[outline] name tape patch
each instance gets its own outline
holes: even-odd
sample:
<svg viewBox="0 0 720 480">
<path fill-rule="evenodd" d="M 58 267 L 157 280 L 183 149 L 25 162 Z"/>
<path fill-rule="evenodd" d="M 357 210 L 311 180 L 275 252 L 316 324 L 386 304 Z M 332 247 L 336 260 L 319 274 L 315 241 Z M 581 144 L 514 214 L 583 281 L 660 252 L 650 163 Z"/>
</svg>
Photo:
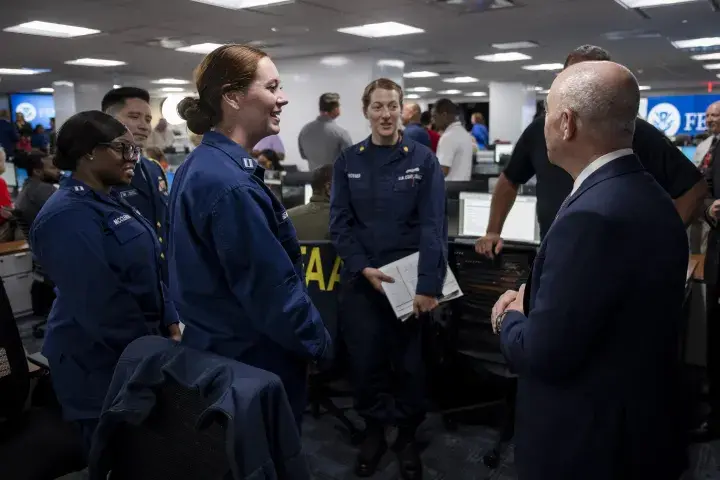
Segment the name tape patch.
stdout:
<svg viewBox="0 0 720 480">
<path fill-rule="evenodd" d="M 349 173 L 347 174 L 348 178 L 357 179 L 361 178 L 361 173 Z"/>
<path fill-rule="evenodd" d="M 125 214 L 113 220 L 114 225 L 116 225 L 116 226 L 121 224 L 132 218 L 130 215 L 126 214 Z"/>
</svg>

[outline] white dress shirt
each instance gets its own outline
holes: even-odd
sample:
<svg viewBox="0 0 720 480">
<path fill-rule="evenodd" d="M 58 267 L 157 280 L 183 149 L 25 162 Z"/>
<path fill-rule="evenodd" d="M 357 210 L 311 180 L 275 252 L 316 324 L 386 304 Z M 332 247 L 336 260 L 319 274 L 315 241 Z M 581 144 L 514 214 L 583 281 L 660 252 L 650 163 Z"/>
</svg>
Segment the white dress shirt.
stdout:
<svg viewBox="0 0 720 480">
<path fill-rule="evenodd" d="M 608 153 L 596 159 L 583 169 L 574 182 L 574 186 L 570 195 L 573 195 L 579 188 L 584 181 L 593 173 L 603 166 L 616 159 L 633 154 L 633 151 L 630 147 L 625 149 L 622 149 Z"/>
<path fill-rule="evenodd" d="M 693 157 L 693 162 L 696 166 L 700 166 L 712 143 L 714 138 L 716 137 L 720 138 L 720 134 L 714 136 L 710 136 L 697 145 L 695 153 Z"/>
<path fill-rule="evenodd" d="M 450 170 L 444 181 L 470 181 L 472 173 L 473 161 L 473 141 L 471 136 L 459 121 L 455 121 L 444 132 L 439 141 L 436 155 L 440 165 L 450 169 Z"/>
</svg>

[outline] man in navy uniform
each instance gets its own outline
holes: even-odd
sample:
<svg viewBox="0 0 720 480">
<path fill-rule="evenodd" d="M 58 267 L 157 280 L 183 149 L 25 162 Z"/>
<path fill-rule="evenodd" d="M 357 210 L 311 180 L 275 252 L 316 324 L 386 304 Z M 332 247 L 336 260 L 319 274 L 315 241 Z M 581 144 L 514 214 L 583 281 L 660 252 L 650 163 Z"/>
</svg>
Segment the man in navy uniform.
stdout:
<svg viewBox="0 0 720 480">
<path fill-rule="evenodd" d="M 158 238 L 164 253 L 166 249 L 168 194 L 168 184 L 165 172 L 157 161 L 142 156 L 135 166 L 135 174 L 130 185 L 114 187 L 126 201 L 140 212 L 155 227 Z M 102 100 L 102 111 L 113 116 L 125 125 L 133 135 L 135 143 L 140 147 L 144 147 L 151 132 L 152 115 L 149 100 L 149 93 L 145 90 L 134 87 L 122 87 L 109 91 Z M 167 267 L 163 253 L 162 257 L 163 261 L 162 268 L 163 280 L 167 284 Z"/>
</svg>

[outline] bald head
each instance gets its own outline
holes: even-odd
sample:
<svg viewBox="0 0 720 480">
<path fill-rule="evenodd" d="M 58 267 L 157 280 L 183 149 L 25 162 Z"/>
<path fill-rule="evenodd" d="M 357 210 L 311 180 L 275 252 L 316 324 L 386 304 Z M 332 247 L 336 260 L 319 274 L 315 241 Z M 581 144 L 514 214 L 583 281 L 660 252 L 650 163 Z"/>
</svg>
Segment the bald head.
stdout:
<svg viewBox="0 0 720 480">
<path fill-rule="evenodd" d="M 713 135 L 717 135 L 720 134 L 720 100 L 712 104 L 707 108 L 706 113 L 706 123 L 708 132 Z"/>
<path fill-rule="evenodd" d="M 420 106 L 417 103 L 409 102 L 403 105 L 402 121 L 404 125 L 411 123 L 420 123 L 420 119 L 422 111 Z"/>
<path fill-rule="evenodd" d="M 563 112 L 574 118 L 578 134 L 599 139 L 622 138 L 627 140 L 631 143 L 634 132 L 635 121 L 639 110 L 640 95 L 637 81 L 633 74 L 624 66 L 608 61 L 586 61 L 570 66 L 558 75 L 551 88 L 548 98 L 548 106 L 555 112 Z"/>
</svg>

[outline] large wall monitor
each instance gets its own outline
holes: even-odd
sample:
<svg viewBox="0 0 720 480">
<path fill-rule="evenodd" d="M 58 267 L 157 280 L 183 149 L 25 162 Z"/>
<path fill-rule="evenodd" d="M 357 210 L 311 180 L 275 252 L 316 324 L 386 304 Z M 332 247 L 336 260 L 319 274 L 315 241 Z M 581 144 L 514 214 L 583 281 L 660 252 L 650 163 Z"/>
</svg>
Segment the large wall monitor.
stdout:
<svg viewBox="0 0 720 480">
<path fill-rule="evenodd" d="M 534 242 L 539 241 L 539 232 L 536 219 L 536 198 L 532 196 L 525 196 L 519 195 L 516 200 L 504 224 L 502 235 L 503 239 L 527 242 Z M 490 206 L 492 195 L 488 193 L 466 192 L 460 192 L 459 196 L 460 204 L 460 215 L 458 232 L 459 236 L 480 237 L 486 233 L 490 210 Z"/>
<path fill-rule="evenodd" d="M 502 159 L 501 157 L 506 155 L 511 156 L 514 146 L 513 144 L 495 144 L 495 163 L 502 163 Z"/>
</svg>

